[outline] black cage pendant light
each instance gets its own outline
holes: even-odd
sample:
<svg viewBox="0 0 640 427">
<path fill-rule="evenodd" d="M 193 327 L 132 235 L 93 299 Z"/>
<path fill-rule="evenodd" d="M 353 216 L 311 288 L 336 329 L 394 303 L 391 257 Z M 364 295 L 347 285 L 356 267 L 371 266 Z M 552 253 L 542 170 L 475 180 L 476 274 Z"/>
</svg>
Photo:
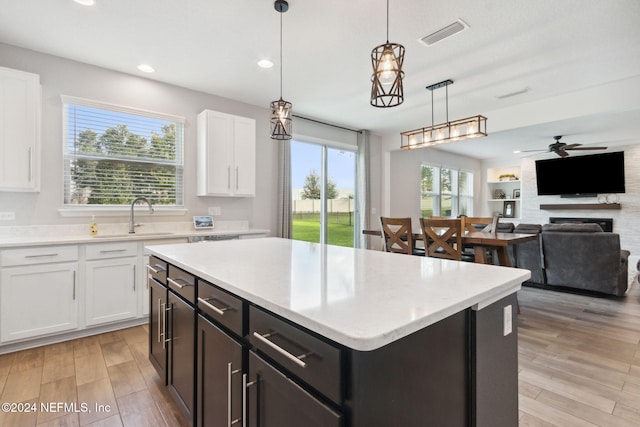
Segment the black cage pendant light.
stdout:
<svg viewBox="0 0 640 427">
<path fill-rule="evenodd" d="M 283 73 L 282 68 L 282 14 L 288 10 L 288 3 L 284 0 L 276 0 L 274 4 L 274 9 L 280 13 L 280 99 L 276 101 L 271 102 L 270 106 L 272 111 L 271 120 L 271 139 L 280 140 L 290 140 L 292 137 L 292 104 L 282 99 L 282 77 Z"/>
<path fill-rule="evenodd" d="M 389 1 L 387 0 L 387 39 L 386 43 L 378 46 L 373 49 L 371 55 L 372 66 L 373 68 L 371 97 L 370 102 L 372 106 L 383 108 L 396 106 L 401 104 L 404 100 L 403 91 L 403 84 L 404 72 L 402 71 L 405 49 L 402 45 L 389 42 Z"/>
</svg>

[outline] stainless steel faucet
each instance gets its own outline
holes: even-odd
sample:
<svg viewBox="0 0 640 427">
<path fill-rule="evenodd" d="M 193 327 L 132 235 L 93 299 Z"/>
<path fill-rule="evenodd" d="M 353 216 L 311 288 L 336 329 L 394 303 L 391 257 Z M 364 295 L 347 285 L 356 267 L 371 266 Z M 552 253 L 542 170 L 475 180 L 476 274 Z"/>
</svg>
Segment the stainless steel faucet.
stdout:
<svg viewBox="0 0 640 427">
<path fill-rule="evenodd" d="M 134 205 L 139 201 L 143 201 L 147 203 L 149 207 L 149 212 L 153 214 L 154 210 L 151 203 L 146 197 L 142 196 L 138 197 L 137 197 L 132 201 L 131 206 L 130 215 L 129 230 L 129 234 L 135 234 L 135 227 L 139 225 L 135 224 L 134 217 Z"/>
</svg>

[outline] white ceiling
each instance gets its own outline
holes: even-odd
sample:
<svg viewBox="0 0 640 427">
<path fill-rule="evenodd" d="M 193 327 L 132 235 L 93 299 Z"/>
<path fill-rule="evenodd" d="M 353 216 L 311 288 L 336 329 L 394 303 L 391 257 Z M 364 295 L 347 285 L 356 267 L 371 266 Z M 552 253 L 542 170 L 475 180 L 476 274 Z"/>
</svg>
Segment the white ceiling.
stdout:
<svg viewBox="0 0 640 427">
<path fill-rule="evenodd" d="M 389 41 L 405 45 L 405 102 L 399 107 L 379 109 L 369 105 L 372 48 L 386 41 L 385 0 L 333 0 L 315 1 L 289 0 L 290 10 L 283 15 L 284 99 L 293 103 L 295 114 L 388 136 L 431 124 L 431 94 L 424 87 L 449 78 L 455 82 L 449 89 L 449 119 L 481 114 L 488 117 L 489 138 L 443 145 L 439 148 L 480 158 L 501 157 L 516 149 L 545 148 L 556 134 L 566 135 L 563 142 L 608 145 L 636 143 L 637 124 L 640 120 L 640 106 L 622 111 L 599 111 L 597 116 L 575 113 L 528 122 L 520 119 L 516 130 L 497 119 L 509 111 L 552 100 L 625 79 L 635 82 L 640 74 L 640 0 L 447 0 L 390 0 Z M 27 48 L 128 73 L 144 75 L 135 68 L 140 62 L 154 65 L 156 72 L 145 77 L 266 107 L 279 97 L 279 15 L 273 8 L 273 0 L 134 0 L 97 0 L 94 7 L 81 6 L 70 0 L 0 0 L 0 42 Z M 470 25 L 468 29 L 428 48 L 416 40 L 459 19 Z M 444 88 L 435 92 L 435 122 L 445 121 Z M 256 66 L 258 59 L 271 58 L 277 65 L 267 71 Z M 527 93 L 502 99 L 497 97 L 527 88 Z"/>
</svg>

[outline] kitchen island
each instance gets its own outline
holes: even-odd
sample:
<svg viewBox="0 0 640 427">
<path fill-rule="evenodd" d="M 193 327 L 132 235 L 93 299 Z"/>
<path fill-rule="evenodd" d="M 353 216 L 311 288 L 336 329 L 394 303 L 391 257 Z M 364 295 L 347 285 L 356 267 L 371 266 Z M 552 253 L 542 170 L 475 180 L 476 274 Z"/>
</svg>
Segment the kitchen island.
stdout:
<svg viewBox="0 0 640 427">
<path fill-rule="evenodd" d="M 470 425 L 517 426 L 517 334 L 515 318 L 516 292 L 531 273 L 517 269 L 371 251 L 274 238 L 250 240 L 151 246 L 147 248 L 153 256 L 149 266 L 152 311 L 150 319 L 150 358 L 196 425 L 253 425 L 286 427 L 290 425 L 331 426 Z M 183 372 L 178 379 L 171 369 Z M 222 352 L 230 359 L 219 360 Z"/>
</svg>

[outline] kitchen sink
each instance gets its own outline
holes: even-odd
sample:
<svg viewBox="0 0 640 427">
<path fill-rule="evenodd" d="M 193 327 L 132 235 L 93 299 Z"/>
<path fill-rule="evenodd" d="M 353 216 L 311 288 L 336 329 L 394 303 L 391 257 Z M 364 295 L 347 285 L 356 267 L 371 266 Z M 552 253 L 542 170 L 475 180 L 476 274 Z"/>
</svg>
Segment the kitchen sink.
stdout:
<svg viewBox="0 0 640 427">
<path fill-rule="evenodd" d="M 141 233 L 135 233 L 131 234 L 127 233 L 117 234 L 105 234 L 93 236 L 93 238 L 116 238 L 139 237 L 163 236 L 176 234 L 171 232 L 143 232 Z"/>
</svg>

